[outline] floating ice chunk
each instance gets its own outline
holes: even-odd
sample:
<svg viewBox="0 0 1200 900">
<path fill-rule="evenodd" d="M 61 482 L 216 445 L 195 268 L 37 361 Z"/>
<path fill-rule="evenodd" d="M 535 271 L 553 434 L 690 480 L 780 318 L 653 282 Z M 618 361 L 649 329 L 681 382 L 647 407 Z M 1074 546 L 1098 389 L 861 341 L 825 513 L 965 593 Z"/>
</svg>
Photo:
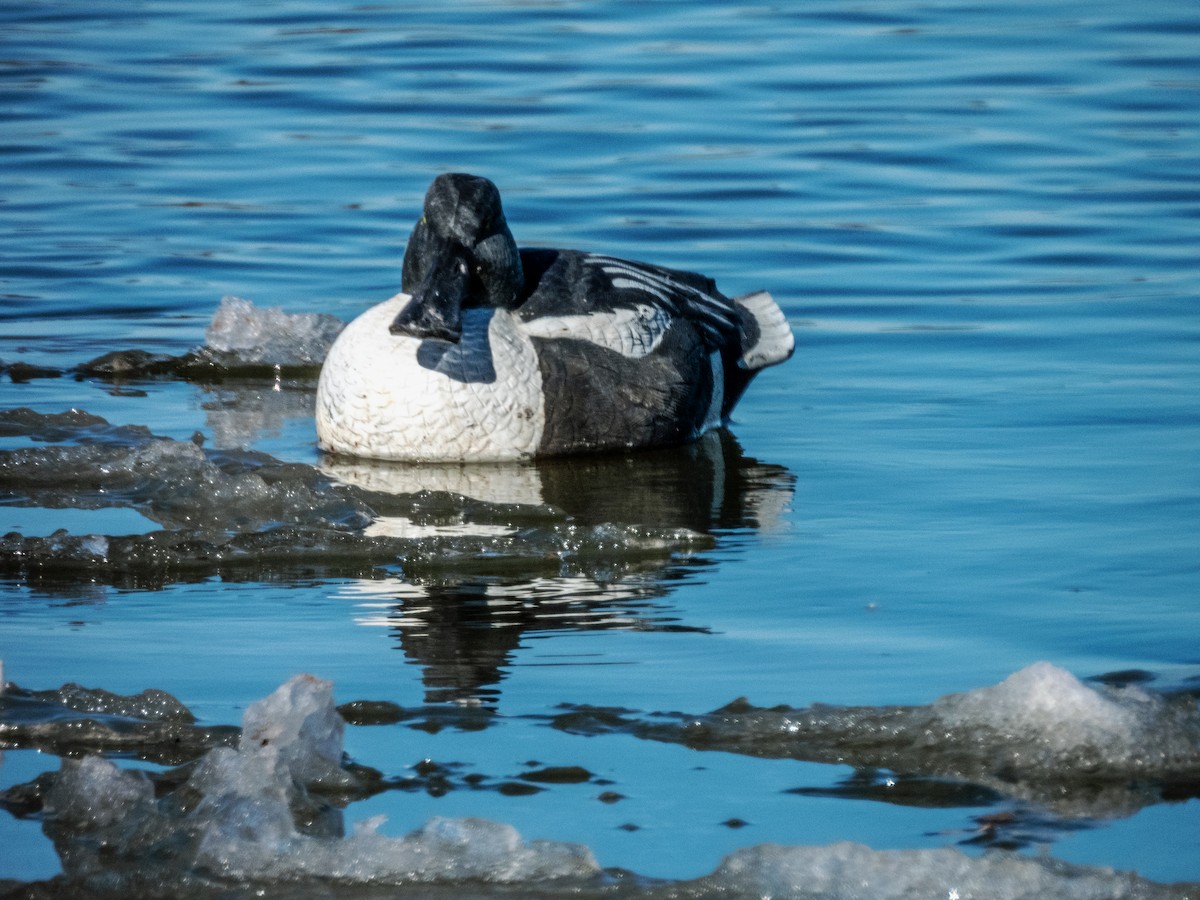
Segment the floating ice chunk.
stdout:
<svg viewBox="0 0 1200 900">
<path fill-rule="evenodd" d="M 199 836 L 194 863 L 226 875 L 247 876 L 269 859 L 294 851 L 301 839 L 294 819 L 293 806 L 300 798 L 297 787 L 279 767 L 279 748 L 269 747 L 257 752 L 234 751 L 230 748 L 216 748 L 204 757 L 188 784 L 202 797 L 185 821 L 166 823 L 167 827 L 178 830 L 192 829 Z"/>
<path fill-rule="evenodd" d="M 224 534 L 257 530 L 282 524 L 348 529 L 363 526 L 374 517 L 363 503 L 312 467 L 281 462 L 262 454 L 233 451 L 204 451 L 196 443 L 156 437 L 144 430 L 107 433 L 104 441 L 93 440 L 101 426 L 92 423 L 74 430 L 55 422 L 52 431 L 59 439 L 74 438 L 81 442 L 0 450 L 0 495 L 48 508 L 73 507 L 88 509 L 121 506 L 132 507 L 166 528 Z M 118 565 L 123 542 L 111 540 L 112 535 L 96 535 L 55 546 L 47 542 L 33 544 L 61 556 L 68 548 L 76 562 L 99 566 Z M 0 556 L 0 565 L 14 561 Z M 6 422 L 0 414 L 0 429 Z"/>
<path fill-rule="evenodd" d="M 553 879 L 587 879 L 597 875 L 600 869 L 590 851 L 581 845 L 548 841 L 524 841 L 513 826 L 480 819 L 433 818 L 421 828 L 397 839 L 376 833 L 377 818 L 345 839 L 323 839 L 294 834 L 290 838 L 265 840 L 262 831 L 231 833 L 219 857 L 214 854 L 215 842 L 208 842 L 198 863 L 220 870 L 227 877 L 265 882 L 325 879 L 353 883 L 392 884 L 479 881 L 513 884 L 538 882 Z M 255 809 L 252 815 L 260 820 L 264 812 Z"/>
<path fill-rule="evenodd" d="M 306 897 L 302 884 L 314 885 L 321 896 L 339 896 L 333 885 L 467 884 L 472 897 L 511 897 L 514 887 L 529 896 L 614 897 L 589 850 L 581 845 L 523 840 L 512 826 L 478 819 L 435 818 L 405 837 L 391 838 L 377 833 L 380 816 L 362 823 L 349 838 L 300 834 L 287 814 L 286 789 L 260 756 L 224 748 L 212 754 L 213 771 L 229 768 L 224 788 L 205 794 L 193 812 L 178 815 L 178 803 L 156 804 L 149 780 L 96 757 L 66 761 L 46 801 L 47 828 L 69 829 L 72 843 L 64 847 L 63 895 L 104 891 L 106 896 L 187 893 L 187 888 L 264 887 L 269 893 L 282 893 L 284 884 Z M 973 857 L 953 849 L 876 851 L 858 844 L 838 843 L 827 846 L 756 845 L 729 854 L 712 874 L 694 880 L 663 885 L 627 883 L 619 895 L 632 898 L 788 897 L 833 900 L 945 897 L 1027 900 L 1031 898 L 1165 898 L 1192 895 L 1196 885 L 1160 885 L 1129 874 L 1006 853 Z"/>
<path fill-rule="evenodd" d="M 1058 746 L 1074 746 L 1083 740 L 1128 743 L 1137 731 L 1139 723 L 1138 707 L 1152 703 L 1152 697 L 1134 688 L 1125 689 L 1120 696 L 1129 702 L 1121 702 L 1113 695 L 1105 696 L 1080 681 L 1070 673 L 1047 662 L 1038 662 L 1013 674 L 999 684 L 945 697 L 934 703 L 933 708 L 948 725 L 984 725 L 1011 735 L 1029 737 L 1036 735 Z"/>
<path fill-rule="evenodd" d="M 1047 662 L 1019 671 L 1000 684 L 942 698 L 927 706 L 759 708 L 742 699 L 707 714 L 664 713 L 632 717 L 625 711 L 579 707 L 555 718 L 556 726 L 575 733 L 617 732 L 704 749 L 833 763 L 969 782 L 1073 816 L 1123 816 L 1142 806 L 1161 801 L 1163 784 L 1200 785 L 1200 710 L 1190 697 L 1173 698 L 1133 688 L 1092 687 Z"/>
<path fill-rule="evenodd" d="M 475 818 L 458 819 L 435 817 L 419 829 L 400 839 L 383 838 L 364 829 L 346 841 L 362 880 L 370 880 L 382 874 L 391 879 L 407 877 L 422 881 L 478 879 L 506 883 L 538 881 L 565 878 L 585 878 L 598 874 L 599 868 L 590 851 L 582 845 L 549 841 L 524 841 L 512 825 Z"/>
<path fill-rule="evenodd" d="M 1001 852 L 974 857 L 953 849 L 876 851 L 850 842 L 821 847 L 754 846 L 729 854 L 712 874 L 691 881 L 656 883 L 631 878 L 616 886 L 603 875 L 589 849 L 579 844 L 524 840 L 512 826 L 473 818 L 436 818 L 401 838 L 380 834 L 381 816 L 366 820 L 343 837 L 340 813 L 307 800 L 304 771 L 332 766 L 342 756 L 341 731 L 329 682 L 299 675 L 247 710 L 242 744 L 211 750 L 183 783 L 157 799 L 150 778 L 97 757 L 65 761 L 45 796 L 44 824 L 62 855 L 63 871 L 54 888 L 64 896 L 217 895 L 225 892 L 341 896 L 363 889 L 426 885 L 448 897 L 461 890 L 473 897 L 539 896 L 686 898 L 764 896 L 847 900 L 914 897 L 1063 898 L 1155 898 L 1193 895 L 1198 885 L 1159 885 L 1132 875 Z M 1054 710 L 1065 696 L 1092 703 L 1062 671 L 1039 666 L 989 690 L 1024 705 L 1042 690 L 1055 693 Z M 968 705 L 979 702 L 979 691 L 959 696 Z M 1084 712 L 1106 719 L 1107 708 Z"/>
<path fill-rule="evenodd" d="M 599 867 L 588 849 L 574 844 L 523 840 L 512 826 L 475 819 L 435 819 L 403 838 L 379 834 L 380 819 L 372 819 L 345 838 L 341 813 L 332 806 L 312 799 L 308 792 L 337 789 L 357 779 L 341 767 L 344 724 L 335 709 L 331 682 L 300 674 L 246 710 L 239 748 L 217 747 L 206 754 L 181 785 L 157 801 L 153 784 L 143 772 L 123 770 L 103 758 L 66 759 L 44 798 L 46 829 L 62 851 L 65 882 L 82 896 L 99 887 L 111 893 L 139 894 L 157 886 L 264 884 L 319 879 L 352 884 L 479 881 L 516 883 L 568 878 L 585 880 L 599 875 Z"/>
<path fill-rule="evenodd" d="M 287 366 L 318 365 L 323 361 L 331 345 L 344 326 L 341 320 L 326 314 L 289 314 L 278 308 L 258 308 L 251 301 L 231 296 L 223 298 L 206 331 L 206 345 L 212 350 L 235 355 L 242 363 Z"/>
<path fill-rule="evenodd" d="M 45 704 L 55 704 L 82 714 L 96 713 L 112 717 L 122 717 L 132 720 L 170 722 L 190 724 L 196 721 L 194 716 L 179 700 L 168 693 L 157 689 L 147 689 L 136 694 L 120 695 L 101 689 L 83 687 L 74 683 L 68 683 L 56 690 L 40 692 L 24 692 L 28 697 L 40 700 Z"/>
<path fill-rule="evenodd" d="M 164 530 L 149 533 L 73 534 L 64 531 L 43 537 L 19 533 L 0 534 L 0 573 L 50 572 L 105 584 L 134 572 L 170 580 L 208 568 L 239 566 L 267 567 L 282 578 L 293 564 L 339 567 L 405 562 L 406 571 L 475 571 L 481 562 L 492 570 L 501 558 L 531 578 L 554 573 L 584 573 L 609 583 L 614 572 L 661 567 L 677 557 L 714 546 L 713 536 L 669 523 L 678 517 L 663 514 L 664 525 L 640 525 L 641 506 L 632 509 L 633 521 L 588 524 L 572 513 L 549 504 L 491 502 L 440 491 L 393 494 L 341 482 L 309 465 L 285 462 L 257 452 L 203 448 L 195 442 L 156 437 L 144 428 L 117 428 L 87 414 L 46 416 L 22 409 L 10 414 L 0 409 L 0 433 L 10 430 L 53 445 L 0 449 L 0 502 L 51 509 L 131 508 Z"/>
<path fill-rule="evenodd" d="M 84 537 L 80 544 L 81 549 L 85 552 L 102 560 L 106 560 L 108 551 L 108 539 L 103 535 L 98 535 L 92 534 Z"/>
<path fill-rule="evenodd" d="M 1150 694 L 1134 686 L 1097 688 L 1084 684 L 1069 672 L 1044 661 L 1018 671 L 997 685 L 943 697 L 930 706 L 934 718 L 944 728 L 981 747 L 991 745 L 1007 757 L 1014 768 L 1046 774 L 1068 771 L 1076 776 L 1105 771 L 1120 776 L 1148 774 L 1160 776 L 1200 769 L 1200 720 L 1193 707 L 1173 706 L 1161 696 Z"/>
<path fill-rule="evenodd" d="M 340 816 L 318 831 L 310 823 L 304 834 L 296 826 L 293 809 L 303 800 L 300 785 L 325 788 L 352 778 L 341 769 L 344 722 L 335 710 L 331 682 L 300 674 L 246 710 L 239 749 L 218 748 L 207 755 L 187 785 L 203 796 L 190 818 L 200 837 L 195 864 L 228 878 L 262 880 L 325 878 L 354 882 L 454 880 L 476 878 L 503 882 L 596 874 L 598 867 L 588 850 L 574 845 L 523 841 L 512 827 L 475 819 L 436 819 L 403 839 L 378 835 L 379 817 L 359 826 L 350 837 L 342 838 Z"/>
<path fill-rule="evenodd" d="M 128 696 L 69 683 L 52 690 L 29 690 L 12 683 L 0 687 L 0 743 L 12 748 L 32 748 L 61 755 L 106 752 L 125 752 L 142 759 L 169 765 L 191 762 L 212 747 L 237 741 L 238 729 L 228 726 L 201 726 L 185 705 L 163 690 L 149 689 Z"/>
<path fill-rule="evenodd" d="M 285 769 L 287 774 L 304 785 L 326 779 L 343 780 L 342 757 L 344 722 L 334 707 L 332 683 L 309 675 L 296 675 L 269 696 L 250 705 L 244 713 L 239 752 L 244 756 L 260 756 Z"/>
<path fill-rule="evenodd" d="M 1138 898 L 1183 896 L 1167 887 L 1108 870 L 1073 866 L 1046 859 L 1033 859 L 1011 854 L 992 854 L 976 859 L 953 849 L 878 851 L 854 843 L 839 843 L 824 847 L 792 847 L 760 845 L 731 853 L 711 876 L 692 882 L 672 896 L 685 898 L 715 896 L 818 898 L 824 900 L 883 900 L 920 897 L 1002 900 L 1031 900 L 1035 898 Z"/>
<path fill-rule="evenodd" d="M 69 827 L 73 830 L 87 832 L 137 824 L 154 815 L 154 787 L 142 772 L 121 770 L 111 762 L 99 756 L 87 756 L 80 760 L 63 757 L 60 772 L 45 797 L 44 814 L 59 827 Z"/>
</svg>

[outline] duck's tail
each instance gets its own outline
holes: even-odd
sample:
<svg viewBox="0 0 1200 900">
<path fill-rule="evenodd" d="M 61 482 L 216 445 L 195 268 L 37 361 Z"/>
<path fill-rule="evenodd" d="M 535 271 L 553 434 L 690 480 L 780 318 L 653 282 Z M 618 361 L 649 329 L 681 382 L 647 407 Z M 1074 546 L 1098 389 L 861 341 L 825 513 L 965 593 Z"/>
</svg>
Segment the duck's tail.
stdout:
<svg viewBox="0 0 1200 900">
<path fill-rule="evenodd" d="M 733 299 L 738 311 L 742 352 L 738 362 L 738 367 L 751 373 L 785 361 L 794 353 L 794 337 L 782 310 L 767 291 L 756 291 Z"/>
<path fill-rule="evenodd" d="M 722 420 L 726 421 L 751 380 L 761 369 L 784 362 L 793 354 L 795 346 L 794 337 L 783 312 L 767 291 L 757 291 L 733 299 L 738 315 L 739 355 L 725 355 L 724 382 L 721 415 Z"/>
</svg>

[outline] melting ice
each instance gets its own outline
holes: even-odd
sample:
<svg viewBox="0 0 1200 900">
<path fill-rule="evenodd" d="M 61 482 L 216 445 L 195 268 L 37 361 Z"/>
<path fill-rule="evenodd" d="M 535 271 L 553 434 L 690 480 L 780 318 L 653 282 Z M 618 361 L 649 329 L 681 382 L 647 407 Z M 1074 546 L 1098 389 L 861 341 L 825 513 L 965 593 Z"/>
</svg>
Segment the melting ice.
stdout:
<svg viewBox="0 0 1200 900">
<path fill-rule="evenodd" d="M 246 299 L 229 296 L 223 298 L 206 332 L 205 345 L 218 353 L 230 355 L 245 365 L 259 364 L 284 367 L 320 365 L 332 344 L 345 325 L 341 320 L 328 314 L 290 314 L 279 308 L 259 308 Z"/>
<path fill-rule="evenodd" d="M 43 797 L 44 826 L 60 851 L 65 871 L 57 887 L 67 891 L 131 892 L 162 891 L 173 885 L 185 890 L 221 885 L 319 879 L 345 883 L 401 883 L 472 879 L 508 883 L 595 875 L 599 869 L 587 849 L 572 844 L 523 840 L 510 826 L 479 820 L 436 819 L 407 837 L 393 838 L 378 834 L 379 821 L 363 823 L 344 836 L 341 813 L 322 798 L 354 788 L 358 775 L 343 766 L 342 738 L 344 723 L 334 707 L 331 683 L 308 676 L 297 676 L 246 710 L 238 747 L 219 746 L 207 752 L 169 792 L 157 797 L 154 783 L 146 772 L 122 769 L 102 757 L 66 758 Z"/>
<path fill-rule="evenodd" d="M 506 824 L 476 819 L 435 818 L 407 836 L 381 834 L 381 818 L 358 823 L 346 833 L 340 806 L 365 790 L 366 771 L 343 758 L 343 722 L 334 705 L 332 683 L 301 674 L 246 710 L 239 739 L 214 745 L 198 761 L 162 775 L 119 767 L 102 757 L 64 758 L 60 770 L 0 795 L 6 808 L 42 813 L 44 829 L 60 853 L 64 874 L 38 887 L 39 896 L 159 894 L 239 896 L 285 885 L 296 896 L 358 896 L 368 888 L 422 884 L 423 893 L 439 896 L 714 898 L 731 896 L 852 898 L 909 897 L 1185 897 L 1200 885 L 1160 885 L 1126 874 L 997 852 L 974 858 L 956 850 L 878 851 L 846 842 L 823 847 L 753 846 L 729 855 L 710 876 L 669 883 L 602 869 L 586 846 L 546 840 L 527 840 Z M 1111 752 L 1089 762 L 1090 772 L 1114 779 L 1143 775 L 1147 751 L 1171 771 L 1197 774 L 1197 716 L 1144 691 L 1130 696 L 1093 689 L 1048 664 L 1038 664 L 993 687 L 947 697 L 925 708 L 923 721 L 952 731 L 930 731 L 921 740 L 927 752 L 956 741 L 961 729 L 981 729 L 994 742 L 1043 743 L 1048 753 L 1034 768 L 1078 745 L 1101 739 L 1118 742 Z M 43 705 L 41 740 L 56 728 L 52 706 L 73 706 L 76 716 L 89 712 L 145 721 L 184 721 L 191 715 L 159 691 L 127 698 L 67 686 L 59 692 L 30 692 L 9 684 L 0 699 L 0 746 L 28 746 L 29 705 L 32 697 Z M 753 746 L 769 720 L 745 711 L 712 714 L 722 733 L 709 746 L 732 742 L 739 731 Z M 895 727 L 876 732 L 876 742 L 911 743 L 913 735 Z M 846 737 L 841 714 L 833 709 L 824 719 L 831 734 Z M 1166 755 L 1132 746 L 1151 737 L 1174 747 Z M 1082 730 L 1073 738 L 1045 733 L 1082 718 Z M 784 724 L 786 714 L 776 709 L 775 738 L 798 733 Z M 70 716 L 56 723 L 62 736 L 70 733 Z M 821 728 L 812 720 L 804 729 L 813 734 Z"/>
<path fill-rule="evenodd" d="M 759 708 L 742 699 L 707 714 L 656 713 L 638 717 L 621 710 L 579 707 L 554 719 L 557 727 L 580 734 L 622 733 L 709 750 L 844 764 L 860 769 L 882 769 L 904 776 L 947 778 L 984 786 L 1006 796 L 1031 801 L 1067 816 L 1119 816 L 1161 799 L 1164 784 L 1200 797 L 1200 715 L 1192 696 L 1170 698 L 1134 687 L 1089 687 L 1069 673 L 1044 661 L 1019 671 L 998 685 L 944 697 L 927 706 Z"/>
<path fill-rule="evenodd" d="M 346 483 L 314 466 L 280 461 L 260 452 L 207 449 L 193 442 L 165 439 L 140 426 L 113 426 L 101 418 L 76 410 L 52 415 L 17 408 L 0 412 L 0 436 L 28 438 L 32 445 L 0 450 L 0 497 L 9 505 L 89 509 L 127 506 L 163 527 L 148 534 L 102 536 L 61 532 L 41 537 L 11 533 L 0 537 L 0 569 L 36 578 L 39 572 L 87 571 L 102 579 L 173 579 L 218 568 L 284 566 L 290 561 L 358 570 L 365 565 L 404 564 L 407 570 L 468 566 L 476 559 L 522 561 L 529 574 L 587 573 L 652 559 L 664 562 L 713 542 L 690 528 L 616 523 L 582 523 L 556 507 L 489 502 L 444 492 L 385 493 Z M 407 530 L 386 527 L 397 520 L 412 524 Z"/>
</svg>

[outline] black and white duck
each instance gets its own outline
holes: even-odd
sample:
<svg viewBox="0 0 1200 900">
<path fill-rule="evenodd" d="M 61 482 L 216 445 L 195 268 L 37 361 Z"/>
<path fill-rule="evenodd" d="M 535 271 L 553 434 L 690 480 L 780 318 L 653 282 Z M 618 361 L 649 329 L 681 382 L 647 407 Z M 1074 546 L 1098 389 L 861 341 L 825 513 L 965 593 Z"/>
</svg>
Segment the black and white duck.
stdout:
<svg viewBox="0 0 1200 900">
<path fill-rule="evenodd" d="M 401 293 L 365 312 L 343 330 L 325 360 L 318 385 L 316 419 L 320 447 L 329 452 L 381 459 L 435 461 L 493 461 L 674 445 L 688 442 L 724 423 L 756 372 L 789 359 L 795 346 L 790 326 L 772 296 L 761 291 L 729 299 L 705 276 L 594 253 L 517 246 L 507 225 L 496 185 L 483 177 L 446 173 L 434 179 L 405 251 Z"/>
</svg>

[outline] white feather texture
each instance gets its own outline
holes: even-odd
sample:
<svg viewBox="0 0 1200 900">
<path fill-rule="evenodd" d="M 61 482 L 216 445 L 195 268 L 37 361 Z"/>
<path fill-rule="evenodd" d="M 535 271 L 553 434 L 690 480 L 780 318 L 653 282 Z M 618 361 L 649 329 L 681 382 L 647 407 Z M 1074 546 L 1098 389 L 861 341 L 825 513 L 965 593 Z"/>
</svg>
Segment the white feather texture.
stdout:
<svg viewBox="0 0 1200 900">
<path fill-rule="evenodd" d="M 629 359 L 639 359 L 654 351 L 658 346 L 670 324 L 670 318 L 662 309 L 646 304 L 641 304 L 631 308 L 622 308 L 606 313 L 597 312 L 579 315 L 550 316 L 538 318 L 524 324 L 524 330 L 529 335 L 548 339 L 561 338 L 581 339 L 614 351 Z"/>
<path fill-rule="evenodd" d="M 317 391 L 316 422 L 319 444 L 325 450 L 355 456 L 408 461 L 460 460 L 491 461 L 530 458 L 538 449 L 544 426 L 542 383 L 534 346 L 517 318 L 505 310 L 465 309 L 461 342 L 449 347 L 433 369 L 417 360 L 422 343 L 439 344 L 388 332 L 390 323 L 410 298 L 401 293 L 359 315 L 340 335 L 324 362 Z"/>
</svg>

